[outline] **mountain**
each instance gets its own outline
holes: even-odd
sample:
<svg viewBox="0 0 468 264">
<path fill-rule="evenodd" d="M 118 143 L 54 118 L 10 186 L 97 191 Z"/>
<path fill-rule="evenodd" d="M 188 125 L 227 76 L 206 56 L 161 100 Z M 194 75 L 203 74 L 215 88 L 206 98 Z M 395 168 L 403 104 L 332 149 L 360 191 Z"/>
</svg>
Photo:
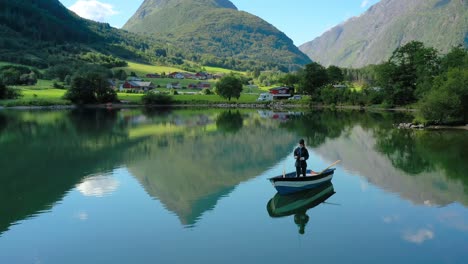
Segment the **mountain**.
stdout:
<svg viewBox="0 0 468 264">
<path fill-rule="evenodd" d="M 0 61 L 6 61 L 35 66 L 43 68 L 63 62 L 67 63 L 76 58 L 77 54 L 89 51 L 94 51 L 134 60 L 149 60 L 146 50 L 155 49 L 161 45 L 157 39 L 138 35 L 110 27 L 109 24 L 95 22 L 81 18 L 66 8 L 57 0 L 24 0 L 18 1 L 0 0 Z"/>
<path fill-rule="evenodd" d="M 361 67 L 371 64 L 376 64 L 388 59 L 396 48 L 414 40 L 420 41 L 443 52 L 447 52 L 451 47 L 461 45 L 468 47 L 468 0 L 383 0 L 371 7 L 361 16 L 352 18 L 345 22 L 331 29 L 319 37 L 310 42 L 303 44 L 299 48 L 313 60 L 326 66 L 333 65 L 345 67 Z"/>
<path fill-rule="evenodd" d="M 229 0 L 146 0 L 128 22 L 124 25 L 123 29 L 140 34 L 148 34 L 167 39 L 179 47 L 191 53 L 189 57 L 206 65 L 221 66 L 232 68 L 242 61 L 250 61 L 246 64 L 260 64 L 274 66 L 279 66 L 284 69 L 288 69 L 309 63 L 309 58 L 299 50 L 287 36 L 270 24 L 260 18 L 246 12 L 240 11 Z"/>
</svg>

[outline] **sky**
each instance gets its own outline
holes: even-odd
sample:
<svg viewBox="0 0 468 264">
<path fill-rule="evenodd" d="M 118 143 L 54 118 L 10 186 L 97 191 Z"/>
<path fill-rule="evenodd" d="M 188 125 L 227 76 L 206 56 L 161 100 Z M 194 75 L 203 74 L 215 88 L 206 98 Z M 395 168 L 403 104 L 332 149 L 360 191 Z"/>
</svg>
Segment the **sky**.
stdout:
<svg viewBox="0 0 468 264">
<path fill-rule="evenodd" d="M 372 5 L 381 0 L 292 0 L 288 1 L 278 0 L 230 0 L 237 6 L 239 10 L 245 11 L 260 17 L 276 27 L 290 37 L 296 45 L 300 45 L 317 37 L 328 30 L 352 17 L 357 16 L 363 13 Z M 136 11 L 144 0 L 60 0 L 64 6 L 72 10 L 79 15 L 86 18 L 101 22 L 106 22 L 115 27 L 121 28 L 125 23 Z"/>
</svg>

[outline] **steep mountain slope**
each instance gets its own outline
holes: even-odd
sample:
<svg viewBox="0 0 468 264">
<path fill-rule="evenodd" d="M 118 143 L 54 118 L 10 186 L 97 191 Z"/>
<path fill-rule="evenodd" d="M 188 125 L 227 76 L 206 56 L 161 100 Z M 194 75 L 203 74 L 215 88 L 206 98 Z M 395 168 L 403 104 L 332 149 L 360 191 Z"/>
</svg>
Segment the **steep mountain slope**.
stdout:
<svg viewBox="0 0 468 264">
<path fill-rule="evenodd" d="M 468 0 L 383 0 L 368 9 L 363 15 L 351 19 L 333 28 L 314 40 L 300 46 L 301 51 L 307 54 L 311 59 L 327 66 L 332 65 L 347 67 L 360 67 L 371 64 L 379 63 L 389 58 L 391 54 L 396 48 L 413 40 L 418 40 L 443 52 L 447 52 L 451 47 L 461 45 L 468 46 Z"/>
<path fill-rule="evenodd" d="M 273 26 L 258 17 L 238 10 L 229 0 L 146 0 L 135 14 L 126 24 L 123 28 L 132 32 L 156 35 L 173 41 L 177 46 L 191 52 L 194 59 L 211 64 L 235 64 L 232 60 L 247 60 L 275 65 L 280 65 L 285 69 L 310 62 L 309 58 L 297 49 L 288 37 Z"/>
<path fill-rule="evenodd" d="M 73 55 L 87 50 L 96 50 L 126 58 L 141 59 L 145 51 L 158 45 L 156 40 L 113 28 L 106 24 L 83 19 L 71 12 L 57 0 L 24 0 L 20 1 L 0 0 L 0 60 L 13 62 L 42 67 L 46 67 L 53 63 L 72 59 Z"/>
</svg>

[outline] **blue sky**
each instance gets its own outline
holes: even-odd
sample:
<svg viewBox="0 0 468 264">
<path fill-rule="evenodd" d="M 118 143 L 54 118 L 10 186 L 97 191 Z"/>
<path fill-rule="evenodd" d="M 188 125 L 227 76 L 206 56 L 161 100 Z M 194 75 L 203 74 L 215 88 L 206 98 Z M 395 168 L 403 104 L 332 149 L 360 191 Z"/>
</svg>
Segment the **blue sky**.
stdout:
<svg viewBox="0 0 468 264">
<path fill-rule="evenodd" d="M 241 10 L 246 11 L 262 18 L 272 24 L 285 33 L 293 40 L 296 45 L 300 45 L 317 37 L 332 27 L 354 16 L 360 15 L 379 0 L 293 0 L 289 1 L 269 0 L 230 0 Z M 84 17 L 102 22 L 109 22 L 112 26 L 120 28 L 133 14 L 144 0 L 60 0 L 66 7 L 70 8 L 80 15 Z"/>
</svg>

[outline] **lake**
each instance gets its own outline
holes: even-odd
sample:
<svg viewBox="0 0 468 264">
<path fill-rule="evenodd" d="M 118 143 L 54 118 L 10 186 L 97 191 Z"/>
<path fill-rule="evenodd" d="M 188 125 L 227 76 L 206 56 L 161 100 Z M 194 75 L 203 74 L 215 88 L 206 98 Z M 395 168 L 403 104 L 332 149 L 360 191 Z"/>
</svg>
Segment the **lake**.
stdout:
<svg viewBox="0 0 468 264">
<path fill-rule="evenodd" d="M 247 110 L 101 110 L 20 111 L 0 111 L 0 263 L 305 263 L 467 263 L 468 249 L 468 133 L 464 131 L 412 131 L 394 129 L 393 124 L 413 120 L 410 115 L 394 113 L 370 113 L 351 111 L 278 112 Z M 318 171 L 341 159 L 326 197 L 315 199 L 317 192 L 296 197 L 278 197 L 268 178 L 295 170 L 292 152 L 300 138 L 304 138 L 310 153 L 309 167 Z"/>
</svg>

